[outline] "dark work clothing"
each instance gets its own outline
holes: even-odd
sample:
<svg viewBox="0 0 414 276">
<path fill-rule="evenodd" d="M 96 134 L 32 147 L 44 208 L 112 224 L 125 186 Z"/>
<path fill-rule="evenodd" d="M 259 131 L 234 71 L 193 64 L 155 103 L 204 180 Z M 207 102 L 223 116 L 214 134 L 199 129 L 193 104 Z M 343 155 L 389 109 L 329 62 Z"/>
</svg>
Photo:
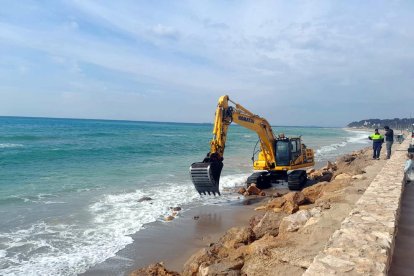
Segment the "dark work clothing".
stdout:
<svg viewBox="0 0 414 276">
<path fill-rule="evenodd" d="M 386 141 L 386 147 L 387 155 L 387 159 L 390 159 L 391 154 L 391 150 L 393 143 L 393 141 Z"/>
<path fill-rule="evenodd" d="M 391 150 L 394 139 L 394 133 L 392 129 L 386 129 L 385 132 L 385 137 L 387 153 L 387 159 L 389 159 L 391 155 Z"/>
<path fill-rule="evenodd" d="M 381 149 L 382 147 L 382 142 L 374 142 L 373 145 L 373 158 L 379 158 Z"/>
<path fill-rule="evenodd" d="M 374 159 L 378 159 L 379 158 L 382 145 L 382 144 L 384 141 L 384 137 L 380 134 L 376 132 L 376 133 L 370 135 L 368 138 L 373 141 L 373 157 Z"/>
<path fill-rule="evenodd" d="M 392 129 L 388 129 L 387 131 L 386 129 L 385 136 L 385 141 L 394 141 L 394 134 Z"/>
</svg>

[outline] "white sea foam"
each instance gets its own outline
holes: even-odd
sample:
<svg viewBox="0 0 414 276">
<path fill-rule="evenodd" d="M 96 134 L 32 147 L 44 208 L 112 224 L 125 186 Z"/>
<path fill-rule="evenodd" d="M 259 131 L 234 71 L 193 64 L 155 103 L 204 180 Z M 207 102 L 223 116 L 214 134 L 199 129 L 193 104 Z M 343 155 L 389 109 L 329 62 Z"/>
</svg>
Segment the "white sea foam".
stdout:
<svg viewBox="0 0 414 276">
<path fill-rule="evenodd" d="M 357 148 L 360 148 L 361 145 L 369 143 L 368 137 L 369 133 L 365 131 L 354 131 L 346 130 L 352 136 L 344 138 L 345 141 L 338 143 L 333 143 L 329 145 L 323 146 L 315 151 L 315 156 L 317 161 L 319 161 L 332 158 L 344 153 L 347 151 L 351 151 Z"/>
<path fill-rule="evenodd" d="M 245 181 L 246 182 L 248 175 L 246 174 L 236 174 L 232 175 L 229 175 L 221 177 L 220 182 L 221 186 L 224 188 L 231 188 L 244 185 Z"/>
<path fill-rule="evenodd" d="M 364 144 L 368 144 L 369 142 L 368 138 L 369 134 L 368 132 L 362 131 L 350 131 L 348 132 L 352 132 L 356 135 L 355 136 L 349 137 L 347 140 L 347 142 L 351 143 Z"/>
<path fill-rule="evenodd" d="M 10 143 L 0 143 L 0 148 L 17 148 L 25 146 L 21 144 Z"/>
<path fill-rule="evenodd" d="M 347 142 L 344 142 L 340 143 L 335 143 L 330 145 L 324 146 L 317 150 L 316 151 L 316 156 L 320 156 L 326 153 L 338 150 L 338 148 L 345 147 L 347 144 Z"/>
<path fill-rule="evenodd" d="M 6 253 L 1 253 L 5 256 L 0 260 L 1 274 L 7 274 L 28 275 L 35 271 L 40 275 L 73 275 L 84 272 L 90 267 L 113 256 L 120 250 L 133 241 L 130 235 L 138 231 L 146 224 L 158 220 L 163 220 L 163 217 L 170 213 L 169 207 L 176 206 L 200 200 L 192 184 L 163 183 L 162 187 L 154 187 L 146 191 L 138 190 L 131 192 L 116 194 L 103 195 L 100 200 L 90 205 L 88 210 L 92 220 L 88 226 L 61 224 L 43 221 L 32 225 L 26 229 L 21 229 L 8 233 L 0 233 L 0 240 L 5 241 Z M 139 202 L 139 199 L 145 196 L 150 197 L 154 200 Z"/>
</svg>

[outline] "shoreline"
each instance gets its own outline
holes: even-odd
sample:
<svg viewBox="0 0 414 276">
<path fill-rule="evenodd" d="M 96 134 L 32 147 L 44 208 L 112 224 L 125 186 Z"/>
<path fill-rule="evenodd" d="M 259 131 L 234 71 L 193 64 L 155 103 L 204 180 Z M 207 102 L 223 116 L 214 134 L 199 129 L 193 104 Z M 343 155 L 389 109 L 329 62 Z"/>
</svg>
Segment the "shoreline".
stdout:
<svg viewBox="0 0 414 276">
<path fill-rule="evenodd" d="M 158 221 L 148 224 L 145 228 L 131 236 L 135 242 L 128 245 L 123 249 L 117 252 L 115 256 L 108 259 L 90 268 L 85 273 L 79 274 L 84 276 L 105 275 L 128 275 L 138 267 L 143 267 L 151 264 L 155 262 L 162 262 L 171 269 L 180 271 L 188 258 L 200 249 L 215 241 L 227 230 L 232 227 L 242 226 L 248 224 L 251 216 L 255 214 L 254 208 L 267 197 L 261 197 L 245 199 L 240 195 L 240 201 L 227 205 L 214 205 L 200 206 L 187 210 L 183 210 L 176 219 L 169 221 Z"/>
<path fill-rule="evenodd" d="M 108 259 L 101 263 L 89 268 L 86 272 L 80 275 L 128 275 L 137 268 L 144 267 L 156 262 L 162 262 L 169 269 L 176 271 L 181 271 L 185 262 L 195 253 L 199 250 L 218 240 L 227 230 L 233 227 L 238 227 L 248 225 L 252 216 L 258 213 L 253 209 L 258 205 L 260 201 L 269 200 L 269 197 L 262 197 L 257 199 L 257 202 L 246 206 L 242 203 L 250 200 L 240 196 L 240 201 L 227 205 L 221 206 L 199 206 L 192 209 L 180 211 L 178 218 L 168 222 L 156 221 L 145 226 L 145 228 L 131 236 L 134 241 L 123 249 L 117 252 L 115 256 Z M 320 169 L 324 166 L 325 162 L 317 162 L 313 168 Z M 350 153 L 345 153 L 337 156 L 338 158 Z M 279 192 L 284 190 L 288 192 L 287 188 L 282 188 Z M 356 129 L 348 129 L 351 131 L 361 131 Z M 200 217 L 196 221 L 194 217 Z"/>
<path fill-rule="evenodd" d="M 258 238 L 251 245 L 258 243 L 260 248 L 262 240 L 267 245 L 272 244 L 280 251 L 276 260 L 277 265 L 272 269 L 277 269 L 278 273 L 282 275 L 287 274 L 300 275 L 304 272 L 304 268 L 308 267 L 315 256 L 323 247 L 330 236 L 339 226 L 342 220 L 347 214 L 369 184 L 386 162 L 385 157 L 381 160 L 371 160 L 370 146 L 356 152 L 337 156 L 337 161 L 342 160 L 342 166 L 334 175 L 332 182 L 319 182 L 328 189 L 320 200 L 300 206 L 298 214 L 305 210 L 315 210 L 319 213 L 318 217 L 310 217 L 312 222 L 307 229 L 302 229 L 281 233 L 279 228 L 279 234 L 274 237 L 267 234 L 263 237 Z M 195 253 L 189 258 L 177 258 L 172 262 L 168 260 L 162 263 L 161 268 L 176 271 L 185 275 L 192 275 L 189 271 L 189 267 L 200 266 L 196 269 L 209 269 L 197 262 L 198 258 L 206 259 L 202 255 L 204 251 L 215 250 L 226 250 L 220 258 L 206 263 L 213 263 L 228 264 L 228 258 L 224 256 L 235 254 L 238 249 L 225 249 L 220 245 L 226 237 L 230 227 L 219 233 L 215 232 L 210 238 L 216 237 L 215 242 L 210 239 L 211 245 L 204 244 L 204 247 L 190 249 Z M 255 270 L 259 266 L 266 266 L 262 261 L 265 256 L 258 257 L 246 255 L 252 252 L 246 244 L 247 253 L 243 253 L 243 272 L 249 271 L 253 262 L 255 268 L 249 273 L 259 273 Z M 251 216 L 244 212 L 244 207 L 232 213 L 247 216 L 239 222 L 239 227 L 233 229 L 243 229 L 247 226 L 253 228 Z M 255 211 L 250 208 L 254 216 L 263 216 L 265 210 L 270 210 L 263 204 Z M 146 269 L 155 269 L 149 266 L 135 271 L 130 275 L 151 275 L 143 273 Z M 355 166 L 347 167 L 347 156 L 355 156 Z M 284 214 L 271 223 L 278 223 L 289 214 Z M 306 189 L 310 190 L 321 185 L 318 183 Z M 275 212 L 280 214 L 280 208 L 275 208 Z M 163 261 L 158 259 L 153 259 L 153 263 Z M 270 197 L 266 197 L 261 203 L 268 201 Z M 212 269 L 217 269 L 218 265 L 211 265 Z M 165 275 L 181 275 L 181 274 L 166 274 Z M 380 156 L 384 157 L 384 150 Z M 187 242 L 192 243 L 191 238 Z M 139 268 L 144 266 L 135 266 Z"/>
</svg>

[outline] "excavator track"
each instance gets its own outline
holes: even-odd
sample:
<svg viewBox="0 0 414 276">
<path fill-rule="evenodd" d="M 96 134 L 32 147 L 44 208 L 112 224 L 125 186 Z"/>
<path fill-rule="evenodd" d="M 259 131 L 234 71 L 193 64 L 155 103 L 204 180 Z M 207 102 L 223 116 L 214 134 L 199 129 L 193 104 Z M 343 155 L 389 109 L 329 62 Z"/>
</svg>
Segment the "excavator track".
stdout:
<svg viewBox="0 0 414 276">
<path fill-rule="evenodd" d="M 215 162 L 199 162 L 193 163 L 190 167 L 190 171 L 191 179 L 197 191 L 200 195 L 202 194 L 206 195 L 207 194 L 220 195 L 219 186 L 219 181 L 221 172 L 223 165 L 223 163 L 219 161 Z"/>
<path fill-rule="evenodd" d="M 291 190 L 302 190 L 306 184 L 307 180 L 307 176 L 306 171 L 302 170 L 293 170 L 288 176 L 288 188 Z"/>
</svg>

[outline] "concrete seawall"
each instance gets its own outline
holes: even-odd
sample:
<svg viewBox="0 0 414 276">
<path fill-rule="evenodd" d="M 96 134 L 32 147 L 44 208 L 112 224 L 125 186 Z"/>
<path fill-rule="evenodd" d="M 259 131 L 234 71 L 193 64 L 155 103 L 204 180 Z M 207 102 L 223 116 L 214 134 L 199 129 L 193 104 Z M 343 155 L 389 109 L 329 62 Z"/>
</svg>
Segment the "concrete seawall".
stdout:
<svg viewBox="0 0 414 276">
<path fill-rule="evenodd" d="M 407 139 L 401 144 L 393 144 L 396 150 L 378 174 L 371 183 L 365 192 L 357 202 L 354 209 L 350 213 L 343 221 L 339 230 L 335 231 L 329 240 L 324 250 L 319 253 L 303 275 L 381 275 L 386 275 L 389 269 L 392 257 L 397 231 L 398 218 L 400 213 L 402 192 L 404 188 L 403 182 L 404 174 L 403 172 L 409 140 Z"/>
</svg>

